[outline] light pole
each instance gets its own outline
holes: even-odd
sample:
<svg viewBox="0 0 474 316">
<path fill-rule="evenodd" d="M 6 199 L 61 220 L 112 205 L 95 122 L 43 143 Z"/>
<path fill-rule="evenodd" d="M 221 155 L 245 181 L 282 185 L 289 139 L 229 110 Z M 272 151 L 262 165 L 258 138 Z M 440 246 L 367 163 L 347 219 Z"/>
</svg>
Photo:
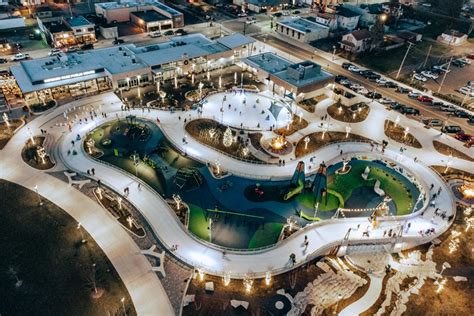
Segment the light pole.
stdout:
<svg viewBox="0 0 474 316">
<path fill-rule="evenodd" d="M 126 311 L 124 301 L 125 303 L 125 297 L 122 297 L 120 301 L 121 301 L 122 307 L 124 311 L 124 315 L 126 315 Z"/>
<path fill-rule="evenodd" d="M 410 49 L 413 44 L 410 42 L 406 52 L 403 59 L 401 63 L 398 71 L 396 77 L 396 79 L 398 79 L 401 71 L 403 67 L 405 61 Z"/>
<path fill-rule="evenodd" d="M 79 222 L 77 226 L 77 231 L 78 229 L 81 235 L 81 242 L 84 243 L 85 243 L 84 233 L 83 232 L 81 228 L 82 226 L 80 222 Z"/>
<path fill-rule="evenodd" d="M 335 58 L 336 51 L 336 47 L 334 44 L 333 46 L 333 50 L 332 59 L 334 62 Z"/>
<path fill-rule="evenodd" d="M 39 206 L 42 206 L 43 204 L 41 197 L 41 195 L 39 193 L 38 187 L 36 184 L 34 188 L 38 198 L 39 202 Z"/>
</svg>

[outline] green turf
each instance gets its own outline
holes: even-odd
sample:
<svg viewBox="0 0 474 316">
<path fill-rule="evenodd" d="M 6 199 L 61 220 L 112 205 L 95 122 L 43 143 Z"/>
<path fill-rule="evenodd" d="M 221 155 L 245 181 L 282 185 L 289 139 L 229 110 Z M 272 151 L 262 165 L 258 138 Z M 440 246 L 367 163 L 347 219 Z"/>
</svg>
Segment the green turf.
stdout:
<svg viewBox="0 0 474 316">
<path fill-rule="evenodd" d="M 392 198 L 397 210 L 397 215 L 404 215 L 410 213 L 412 206 L 412 199 L 411 195 L 406 187 L 395 175 L 388 173 L 382 169 L 372 166 L 369 176 L 369 180 L 363 180 L 361 176 L 366 166 L 365 164 L 354 164 L 349 173 L 342 175 L 334 174 L 332 179 L 328 185 L 328 189 L 333 190 L 341 194 L 342 198 L 346 201 L 350 198 L 353 190 L 361 186 L 366 186 L 373 187 L 375 184 L 375 180 L 378 179 L 381 183 L 380 188 L 385 191 L 386 194 Z"/>
<path fill-rule="evenodd" d="M 190 212 L 189 219 L 189 223 L 188 230 L 197 237 L 206 241 L 209 241 L 209 237 L 208 222 L 205 217 L 204 214 L 205 211 L 201 208 L 193 204 L 189 204 Z"/>
<path fill-rule="evenodd" d="M 327 197 L 327 202 L 320 203 L 318 207 L 318 211 L 328 211 L 337 209 L 339 207 L 343 207 L 344 203 L 341 204 L 338 198 L 334 193 L 328 192 Z M 305 207 L 310 209 L 314 209 L 315 202 L 315 198 L 313 193 L 311 192 L 307 192 L 297 195 L 296 197 L 296 201 L 301 205 Z M 337 192 L 333 192 L 336 193 L 337 195 Z"/>
<path fill-rule="evenodd" d="M 255 233 L 252 237 L 249 243 L 248 249 L 253 249 L 265 246 L 271 245 L 277 242 L 279 236 L 283 227 L 283 223 L 265 223 L 264 228 L 260 227 Z"/>
</svg>

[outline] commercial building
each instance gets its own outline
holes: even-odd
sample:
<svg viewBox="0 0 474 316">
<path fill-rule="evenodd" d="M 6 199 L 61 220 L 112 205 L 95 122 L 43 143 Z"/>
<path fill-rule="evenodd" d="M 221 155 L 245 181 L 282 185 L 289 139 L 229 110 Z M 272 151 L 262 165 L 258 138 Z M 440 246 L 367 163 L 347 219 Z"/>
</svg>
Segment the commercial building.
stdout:
<svg viewBox="0 0 474 316">
<path fill-rule="evenodd" d="M 276 31 L 280 34 L 302 42 L 309 42 L 328 37 L 329 33 L 329 27 L 322 25 L 300 17 L 289 17 L 279 20 L 276 24 Z"/>
<path fill-rule="evenodd" d="M 45 40 L 50 46 L 58 48 L 70 47 L 75 45 L 92 43 L 96 42 L 95 29 L 95 25 L 82 16 L 74 16 L 76 17 L 64 18 L 59 18 L 56 20 L 46 22 L 43 20 L 37 17 L 38 26 Z"/>
<path fill-rule="evenodd" d="M 233 0 L 233 4 L 240 6 L 250 11 L 256 12 L 258 13 L 263 11 L 267 11 L 278 10 L 284 9 L 294 2 L 290 0 L 245 0 L 247 1 L 241 0 Z"/>
<path fill-rule="evenodd" d="M 97 15 L 105 18 L 107 23 L 123 22 L 127 22 L 131 21 L 136 24 L 145 29 L 157 30 L 161 29 L 178 28 L 184 26 L 184 17 L 182 13 L 158 1 L 129 1 L 127 2 L 108 2 L 95 4 L 95 11 Z"/>
<path fill-rule="evenodd" d="M 301 100 L 313 97 L 321 93 L 324 88 L 329 84 L 334 82 L 334 76 L 328 72 L 321 69 L 321 66 L 311 61 L 305 61 L 298 63 L 294 63 L 273 53 L 262 53 L 262 54 L 251 56 L 242 60 L 242 62 L 248 70 L 255 74 L 261 81 L 268 85 L 269 89 L 274 93 L 292 98 Z"/>
<path fill-rule="evenodd" d="M 180 76 L 229 66 L 239 62 L 241 58 L 249 56 L 253 49 L 254 40 L 238 33 L 213 41 L 200 34 L 195 34 L 174 37 L 169 41 L 157 44 L 140 47 L 130 44 L 65 54 L 59 56 L 23 61 L 18 65 L 9 67 L 25 97 L 26 103 L 30 105 L 54 98 L 56 100 L 79 97 L 99 93 L 110 89 L 127 90 L 134 87 L 146 85 L 159 81 L 169 80 Z"/>
<path fill-rule="evenodd" d="M 467 34 L 465 34 L 456 30 L 451 29 L 444 32 L 440 35 L 438 36 L 437 41 L 438 41 L 445 44 L 450 45 L 458 46 L 463 44 L 467 42 L 467 38 L 468 38 Z"/>
</svg>

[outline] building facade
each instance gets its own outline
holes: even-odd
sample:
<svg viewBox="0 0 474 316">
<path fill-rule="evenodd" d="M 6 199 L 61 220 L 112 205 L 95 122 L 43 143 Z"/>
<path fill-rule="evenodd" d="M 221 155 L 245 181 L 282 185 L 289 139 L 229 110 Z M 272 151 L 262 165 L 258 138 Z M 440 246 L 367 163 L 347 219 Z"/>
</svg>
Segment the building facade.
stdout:
<svg viewBox="0 0 474 316">
<path fill-rule="evenodd" d="M 280 34 L 302 42 L 309 42 L 325 38 L 327 38 L 329 34 L 329 27 L 322 25 L 300 17 L 290 17 L 279 20 L 276 24 L 276 31 Z"/>
</svg>

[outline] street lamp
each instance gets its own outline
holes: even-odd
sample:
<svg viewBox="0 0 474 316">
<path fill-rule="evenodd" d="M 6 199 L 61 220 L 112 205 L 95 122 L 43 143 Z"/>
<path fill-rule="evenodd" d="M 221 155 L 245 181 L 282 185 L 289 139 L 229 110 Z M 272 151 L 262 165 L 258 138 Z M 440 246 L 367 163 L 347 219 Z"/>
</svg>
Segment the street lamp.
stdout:
<svg viewBox="0 0 474 316">
<path fill-rule="evenodd" d="M 38 186 L 36 185 L 35 184 L 34 188 L 37 195 L 39 201 L 39 205 L 42 206 L 43 204 L 41 197 L 41 195 L 39 193 Z"/>
<path fill-rule="evenodd" d="M 125 316 L 126 315 L 126 311 L 124 301 L 125 303 L 125 297 L 122 297 L 120 301 L 121 301 L 122 307 L 124 311 Z"/>
<path fill-rule="evenodd" d="M 85 243 L 85 240 L 83 232 L 81 229 L 82 226 L 80 222 L 79 222 L 77 226 L 77 228 L 79 231 L 81 235 L 81 242 L 84 243 Z"/>
</svg>

